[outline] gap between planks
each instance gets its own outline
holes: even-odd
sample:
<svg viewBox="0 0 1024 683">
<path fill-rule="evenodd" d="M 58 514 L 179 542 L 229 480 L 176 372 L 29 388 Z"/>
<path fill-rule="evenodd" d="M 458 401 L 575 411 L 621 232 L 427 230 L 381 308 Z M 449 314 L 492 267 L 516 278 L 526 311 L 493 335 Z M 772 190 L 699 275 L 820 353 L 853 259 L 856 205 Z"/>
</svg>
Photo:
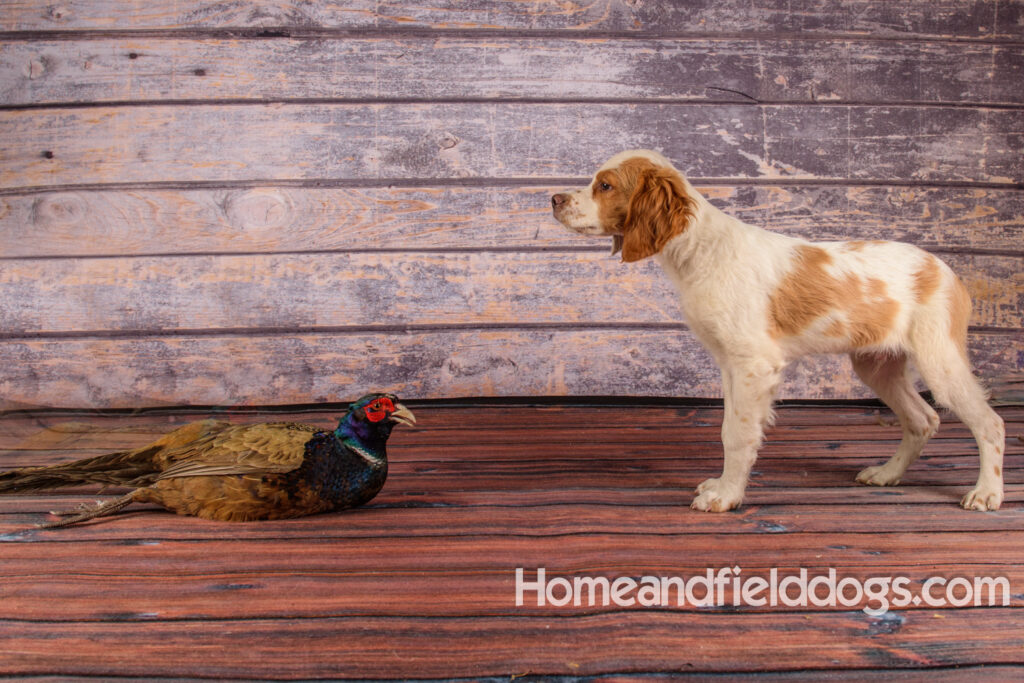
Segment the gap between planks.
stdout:
<svg viewBox="0 0 1024 683">
<path fill-rule="evenodd" d="M 10 30 L 0 31 L 0 40 L 15 42 L 99 40 L 112 39 L 154 39 L 273 40 L 277 39 L 320 40 L 411 38 L 439 39 L 444 38 L 613 40 L 634 41 L 663 40 L 721 40 L 809 42 L 907 43 L 960 43 L 997 46 L 1001 45 L 1016 46 L 1024 44 L 1024 39 L 1005 36 L 969 36 L 946 34 L 908 34 L 874 35 L 861 32 L 827 31 L 820 32 L 744 31 L 614 30 L 561 29 L 457 28 L 423 26 L 355 27 L 311 27 L 278 25 L 274 26 L 254 26 L 116 29 Z"/>
<path fill-rule="evenodd" d="M 821 101 L 765 99 L 755 98 L 738 91 L 731 91 L 743 97 L 726 99 L 691 97 L 607 97 L 595 98 L 575 97 L 571 98 L 506 96 L 500 97 L 270 97 L 238 97 L 214 99 L 183 98 L 171 99 L 107 100 L 95 102 L 57 102 L 10 104 L 0 104 L 0 111 L 18 111 L 169 106 L 193 108 L 207 106 L 332 105 L 430 105 L 460 104 L 601 105 L 641 105 L 652 104 L 705 106 L 742 105 L 753 107 L 818 107 L 822 108 L 861 107 L 880 107 L 926 109 L 987 109 L 1024 111 L 1024 103 L 894 100 L 877 101 L 852 99 Z"/>
<path fill-rule="evenodd" d="M 232 180 L 208 180 L 89 183 L 68 183 L 0 188 L 0 196 L 39 194 L 55 192 L 123 191 L 158 190 L 212 190 L 248 189 L 264 187 L 334 189 L 411 188 L 486 188 L 580 186 L 588 184 L 592 178 L 581 176 L 516 177 L 504 178 L 482 176 L 462 178 L 458 177 L 334 178 L 316 178 L 308 179 L 292 178 Z M 719 185 L 789 187 L 803 186 L 828 187 L 885 187 L 1016 190 L 1024 190 L 1024 181 L 921 180 L 905 179 L 835 178 L 794 177 L 790 178 L 714 177 L 693 175 L 686 178 L 695 186 Z"/>
</svg>

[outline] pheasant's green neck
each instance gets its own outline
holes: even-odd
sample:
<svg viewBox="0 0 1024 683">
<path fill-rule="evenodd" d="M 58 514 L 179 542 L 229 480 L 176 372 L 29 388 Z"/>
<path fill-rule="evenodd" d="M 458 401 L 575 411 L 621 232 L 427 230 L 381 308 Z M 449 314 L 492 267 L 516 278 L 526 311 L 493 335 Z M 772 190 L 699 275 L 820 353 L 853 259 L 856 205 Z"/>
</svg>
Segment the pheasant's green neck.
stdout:
<svg viewBox="0 0 1024 683">
<path fill-rule="evenodd" d="M 334 434 L 342 443 L 356 451 L 375 460 L 381 460 L 386 458 L 386 443 L 393 425 L 389 422 L 371 423 L 355 419 L 355 417 L 350 413 L 342 418 Z"/>
</svg>

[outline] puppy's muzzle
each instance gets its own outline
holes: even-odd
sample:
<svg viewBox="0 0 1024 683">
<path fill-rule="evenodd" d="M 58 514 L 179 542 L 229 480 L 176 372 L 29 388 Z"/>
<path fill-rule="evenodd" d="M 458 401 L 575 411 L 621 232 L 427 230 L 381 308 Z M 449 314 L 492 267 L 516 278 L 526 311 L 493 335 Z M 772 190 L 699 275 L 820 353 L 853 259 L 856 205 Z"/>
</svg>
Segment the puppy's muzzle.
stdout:
<svg viewBox="0 0 1024 683">
<path fill-rule="evenodd" d="M 552 211 L 555 218 L 561 221 L 562 215 L 570 204 L 570 199 L 569 194 L 559 193 L 553 195 L 551 199 Z"/>
</svg>

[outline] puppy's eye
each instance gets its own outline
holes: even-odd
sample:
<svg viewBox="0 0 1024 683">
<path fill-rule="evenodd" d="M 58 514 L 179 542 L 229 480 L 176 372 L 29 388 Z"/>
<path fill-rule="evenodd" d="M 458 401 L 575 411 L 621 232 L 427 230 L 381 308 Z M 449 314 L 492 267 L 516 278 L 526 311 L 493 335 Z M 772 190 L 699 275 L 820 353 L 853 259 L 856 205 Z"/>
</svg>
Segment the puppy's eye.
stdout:
<svg viewBox="0 0 1024 683">
<path fill-rule="evenodd" d="M 609 191 L 613 188 L 612 187 L 609 183 L 605 182 L 603 182 L 599 184 L 599 188 L 600 190 L 605 192 Z"/>
</svg>

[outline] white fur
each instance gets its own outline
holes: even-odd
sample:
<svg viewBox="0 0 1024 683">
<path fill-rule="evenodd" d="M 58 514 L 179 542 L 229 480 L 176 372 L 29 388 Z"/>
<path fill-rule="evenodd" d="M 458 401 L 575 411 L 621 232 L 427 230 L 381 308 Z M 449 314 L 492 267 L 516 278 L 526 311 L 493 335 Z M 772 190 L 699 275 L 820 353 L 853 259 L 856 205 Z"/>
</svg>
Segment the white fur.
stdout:
<svg viewBox="0 0 1024 683">
<path fill-rule="evenodd" d="M 695 203 L 694 218 L 682 234 L 672 239 L 655 257 L 677 289 L 687 323 L 721 368 L 725 410 L 722 433 L 725 461 L 722 476 L 701 483 L 691 507 L 702 510 L 724 511 L 739 506 L 766 426 L 772 419 L 771 407 L 784 367 L 795 358 L 814 353 L 850 353 L 857 373 L 894 411 L 903 426 L 903 439 L 894 456 L 883 465 L 864 469 L 856 479 L 863 484 L 895 485 L 938 427 L 938 416 L 916 391 L 907 361 L 912 361 L 939 403 L 952 409 L 969 426 L 979 445 L 981 468 L 976 488 L 961 500 L 962 507 L 980 510 L 997 510 L 1003 498 L 1002 457 L 1005 442 L 1003 420 L 991 409 L 950 331 L 950 302 L 957 276 L 937 258 L 940 276 L 937 290 L 921 304 L 915 300 L 914 276 L 932 256 L 911 245 L 892 242 L 851 243 L 841 242 L 812 243 L 830 255 L 827 271 L 833 275 L 852 274 L 864 281 L 873 279 L 885 282 L 885 295 L 900 305 L 880 342 L 854 348 L 849 338 L 824 333 L 830 323 L 848 323 L 848 312 L 839 307 L 817 318 L 796 336 L 771 335 L 769 308 L 772 294 L 793 268 L 796 250 L 809 242 L 773 233 L 745 223 L 718 210 L 699 194 L 662 154 L 646 150 L 632 150 L 615 155 L 600 170 L 614 168 L 627 159 L 640 157 L 679 173 L 687 194 Z M 612 235 L 609 226 L 601 226 L 593 191 L 596 178 L 588 187 L 563 193 L 554 214 L 569 229 L 584 235 Z"/>
</svg>

